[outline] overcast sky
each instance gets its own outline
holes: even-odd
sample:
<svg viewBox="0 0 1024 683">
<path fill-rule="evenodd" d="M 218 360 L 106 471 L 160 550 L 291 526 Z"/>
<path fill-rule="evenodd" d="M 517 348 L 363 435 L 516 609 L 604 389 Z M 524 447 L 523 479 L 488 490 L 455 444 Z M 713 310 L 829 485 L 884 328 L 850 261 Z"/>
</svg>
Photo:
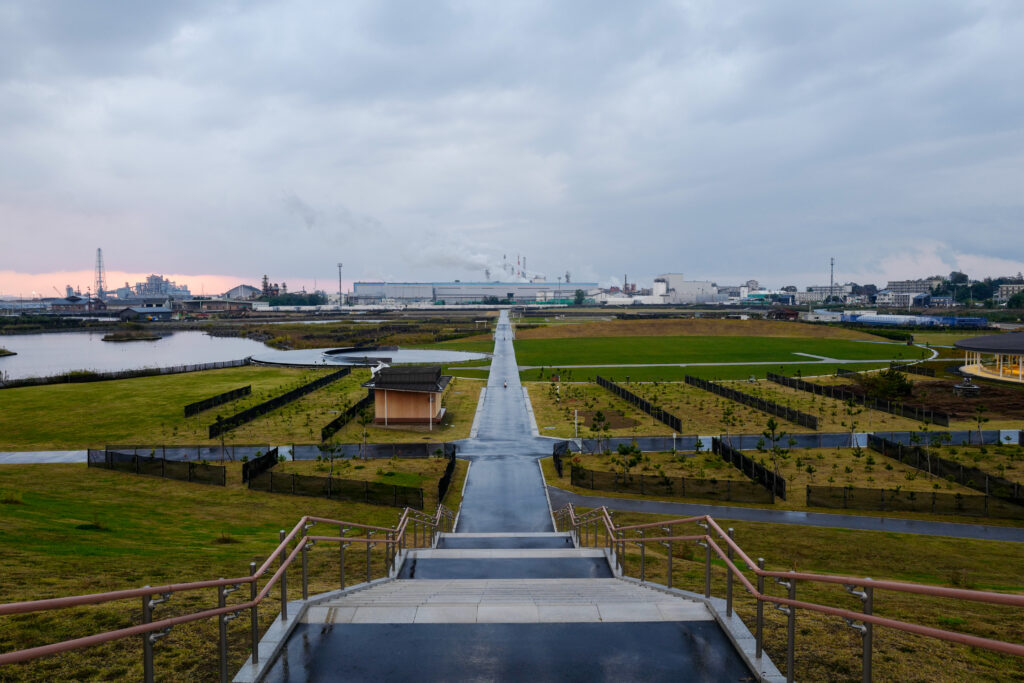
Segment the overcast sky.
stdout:
<svg viewBox="0 0 1024 683">
<path fill-rule="evenodd" d="M 336 262 L 343 261 L 345 279 L 482 279 L 484 268 L 523 253 L 529 271 L 595 281 L 646 280 L 666 271 L 725 284 L 755 278 L 771 286 L 827 283 L 829 256 L 837 257 L 837 280 L 867 282 L 964 270 L 974 276 L 1016 274 L 1024 260 L 1024 3 L 954 1 L 598 2 L 253 2 L 0 2 L 0 294 L 90 282 L 96 247 L 103 247 L 111 283 L 152 272 L 169 274 L 209 293 L 268 273 L 272 280 L 337 289 Z"/>
</svg>

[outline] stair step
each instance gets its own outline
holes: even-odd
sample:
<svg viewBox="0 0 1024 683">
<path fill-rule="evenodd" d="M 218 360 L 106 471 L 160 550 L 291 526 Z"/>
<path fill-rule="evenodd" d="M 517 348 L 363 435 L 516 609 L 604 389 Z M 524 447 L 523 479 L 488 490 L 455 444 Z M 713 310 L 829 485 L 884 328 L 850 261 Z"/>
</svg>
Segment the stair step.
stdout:
<svg viewBox="0 0 1024 683">
<path fill-rule="evenodd" d="M 554 548 L 506 549 L 471 548 L 447 549 L 415 549 L 409 550 L 409 559 L 519 559 L 523 558 L 538 559 L 571 558 L 601 558 L 605 557 L 604 551 L 599 549 Z"/>
</svg>

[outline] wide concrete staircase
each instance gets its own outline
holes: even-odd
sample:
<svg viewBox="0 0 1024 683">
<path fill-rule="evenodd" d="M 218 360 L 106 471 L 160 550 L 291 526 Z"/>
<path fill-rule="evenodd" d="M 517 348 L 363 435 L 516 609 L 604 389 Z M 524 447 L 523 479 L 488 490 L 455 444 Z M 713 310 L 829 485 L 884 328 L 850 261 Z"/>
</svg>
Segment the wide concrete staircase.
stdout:
<svg viewBox="0 0 1024 683">
<path fill-rule="evenodd" d="M 307 605 L 287 643 L 263 680 L 281 682 L 333 680 L 680 680 L 754 680 L 750 668 L 744 663 L 704 600 L 616 576 L 605 549 L 576 548 L 569 533 L 468 533 L 440 534 L 433 548 L 408 550 L 396 578 L 334 594 Z M 396 655 L 382 660 L 382 640 Z"/>
</svg>

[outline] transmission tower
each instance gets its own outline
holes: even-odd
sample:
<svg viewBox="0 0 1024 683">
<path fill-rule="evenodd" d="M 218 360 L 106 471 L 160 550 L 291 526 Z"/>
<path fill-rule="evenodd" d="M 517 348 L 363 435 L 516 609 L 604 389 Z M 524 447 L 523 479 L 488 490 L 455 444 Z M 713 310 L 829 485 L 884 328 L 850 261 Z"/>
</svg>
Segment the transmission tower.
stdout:
<svg viewBox="0 0 1024 683">
<path fill-rule="evenodd" d="M 95 286 L 94 290 L 97 298 L 102 298 L 105 290 L 105 270 L 103 261 L 102 248 L 97 248 L 95 271 Z"/>
<path fill-rule="evenodd" d="M 338 291 L 339 297 L 339 305 L 344 305 L 344 297 L 342 281 L 342 269 L 343 265 L 341 261 L 337 263 L 338 271 L 338 281 L 339 287 Z"/>
</svg>

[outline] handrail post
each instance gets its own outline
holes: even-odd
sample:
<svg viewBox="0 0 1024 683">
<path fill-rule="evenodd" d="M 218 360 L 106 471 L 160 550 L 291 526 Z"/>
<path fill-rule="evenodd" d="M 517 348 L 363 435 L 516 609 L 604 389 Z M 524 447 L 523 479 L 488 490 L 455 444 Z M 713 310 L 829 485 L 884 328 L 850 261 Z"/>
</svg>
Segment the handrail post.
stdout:
<svg viewBox="0 0 1024 683">
<path fill-rule="evenodd" d="M 673 575 L 672 577 L 673 547 L 672 541 L 663 544 L 667 547 L 668 552 L 667 557 L 667 588 L 672 588 L 672 583 Z M 672 532 L 670 527 L 663 527 L 663 530 L 666 536 L 671 536 Z"/>
<path fill-rule="evenodd" d="M 143 656 L 144 678 L 145 683 L 153 683 L 154 677 L 153 643 L 150 638 L 151 632 L 142 633 L 143 645 Z M 147 624 L 152 622 L 152 607 L 150 594 L 146 594 L 142 596 L 142 623 Z M 143 588 L 149 588 L 148 584 Z"/>
<path fill-rule="evenodd" d="M 339 540 L 339 563 L 340 587 L 343 591 L 345 587 L 345 548 L 347 544 L 343 540 Z M 339 525 L 339 538 L 344 539 L 346 529 L 343 525 Z"/>
<path fill-rule="evenodd" d="M 731 569 L 727 567 L 727 575 L 726 616 L 731 618 L 733 610 L 733 573 Z M 733 557 L 733 552 L 732 545 L 728 544 L 727 556 L 731 563 Z M 728 536 L 730 540 L 734 540 L 734 528 L 728 528 Z"/>
<path fill-rule="evenodd" d="M 866 622 L 863 640 L 863 666 L 862 681 L 865 683 L 870 683 L 872 679 L 873 630 L 873 624 Z M 864 612 L 867 616 L 873 614 L 873 587 L 867 585 L 864 590 L 866 596 L 864 600 Z"/>
<path fill-rule="evenodd" d="M 366 545 L 366 582 L 370 582 L 371 572 L 371 550 L 373 543 L 368 541 L 365 545 Z M 373 534 L 373 530 L 368 530 L 367 534 L 367 538 L 371 538 Z"/>
<path fill-rule="evenodd" d="M 257 563 L 253 561 L 249 563 L 250 575 L 253 579 L 250 584 L 250 600 L 253 604 L 250 613 L 250 630 L 252 654 L 252 665 L 258 664 L 259 659 L 258 653 L 259 643 L 258 606 L 256 601 L 257 593 L 257 582 L 255 576 Z"/>
<path fill-rule="evenodd" d="M 227 623 L 238 617 L 239 611 L 231 614 L 221 614 L 218 616 L 219 626 L 219 659 L 220 679 L 221 683 L 228 683 L 229 680 L 227 655 L 228 643 Z M 226 606 L 227 595 L 238 590 L 238 585 L 233 586 L 218 586 L 218 607 L 222 608 Z"/>
<path fill-rule="evenodd" d="M 710 541 L 710 537 L 708 536 L 708 541 L 705 545 L 705 579 L 704 594 L 705 598 L 711 598 L 711 567 L 712 553 Z"/>
<path fill-rule="evenodd" d="M 787 683 L 793 683 L 795 675 L 794 667 L 795 639 L 795 626 L 796 612 L 794 606 L 788 606 L 785 611 L 787 615 L 787 668 L 786 673 L 787 679 Z M 778 581 L 788 587 L 788 598 L 795 601 L 796 597 L 796 582 L 794 578 L 790 578 L 788 582 Z M 790 569 L 790 574 L 794 571 Z"/>
<path fill-rule="evenodd" d="M 281 615 L 282 621 L 288 621 L 287 604 L 287 570 L 286 566 L 287 546 L 285 545 L 280 554 L 280 564 L 281 568 L 280 589 Z M 283 545 L 286 535 L 286 530 L 280 530 L 279 534 L 280 541 Z"/>
<path fill-rule="evenodd" d="M 302 597 L 304 601 L 308 600 L 308 542 L 305 542 L 308 534 L 308 529 L 310 525 L 303 525 L 302 538 L 303 544 L 301 552 L 302 586 Z"/>
<path fill-rule="evenodd" d="M 758 573 L 757 578 L 757 589 L 759 596 L 757 600 L 756 611 L 756 626 L 755 630 L 756 650 L 756 659 L 762 658 L 763 648 L 764 603 L 763 598 L 764 593 L 765 581 L 763 574 Z M 757 562 L 757 566 L 760 571 L 764 571 L 765 562 L 764 558 L 758 558 Z"/>
<path fill-rule="evenodd" d="M 645 529 L 640 529 L 640 540 L 641 558 L 640 579 L 642 583 L 646 580 L 645 575 L 645 566 L 646 544 L 644 541 L 645 535 Z"/>
</svg>

